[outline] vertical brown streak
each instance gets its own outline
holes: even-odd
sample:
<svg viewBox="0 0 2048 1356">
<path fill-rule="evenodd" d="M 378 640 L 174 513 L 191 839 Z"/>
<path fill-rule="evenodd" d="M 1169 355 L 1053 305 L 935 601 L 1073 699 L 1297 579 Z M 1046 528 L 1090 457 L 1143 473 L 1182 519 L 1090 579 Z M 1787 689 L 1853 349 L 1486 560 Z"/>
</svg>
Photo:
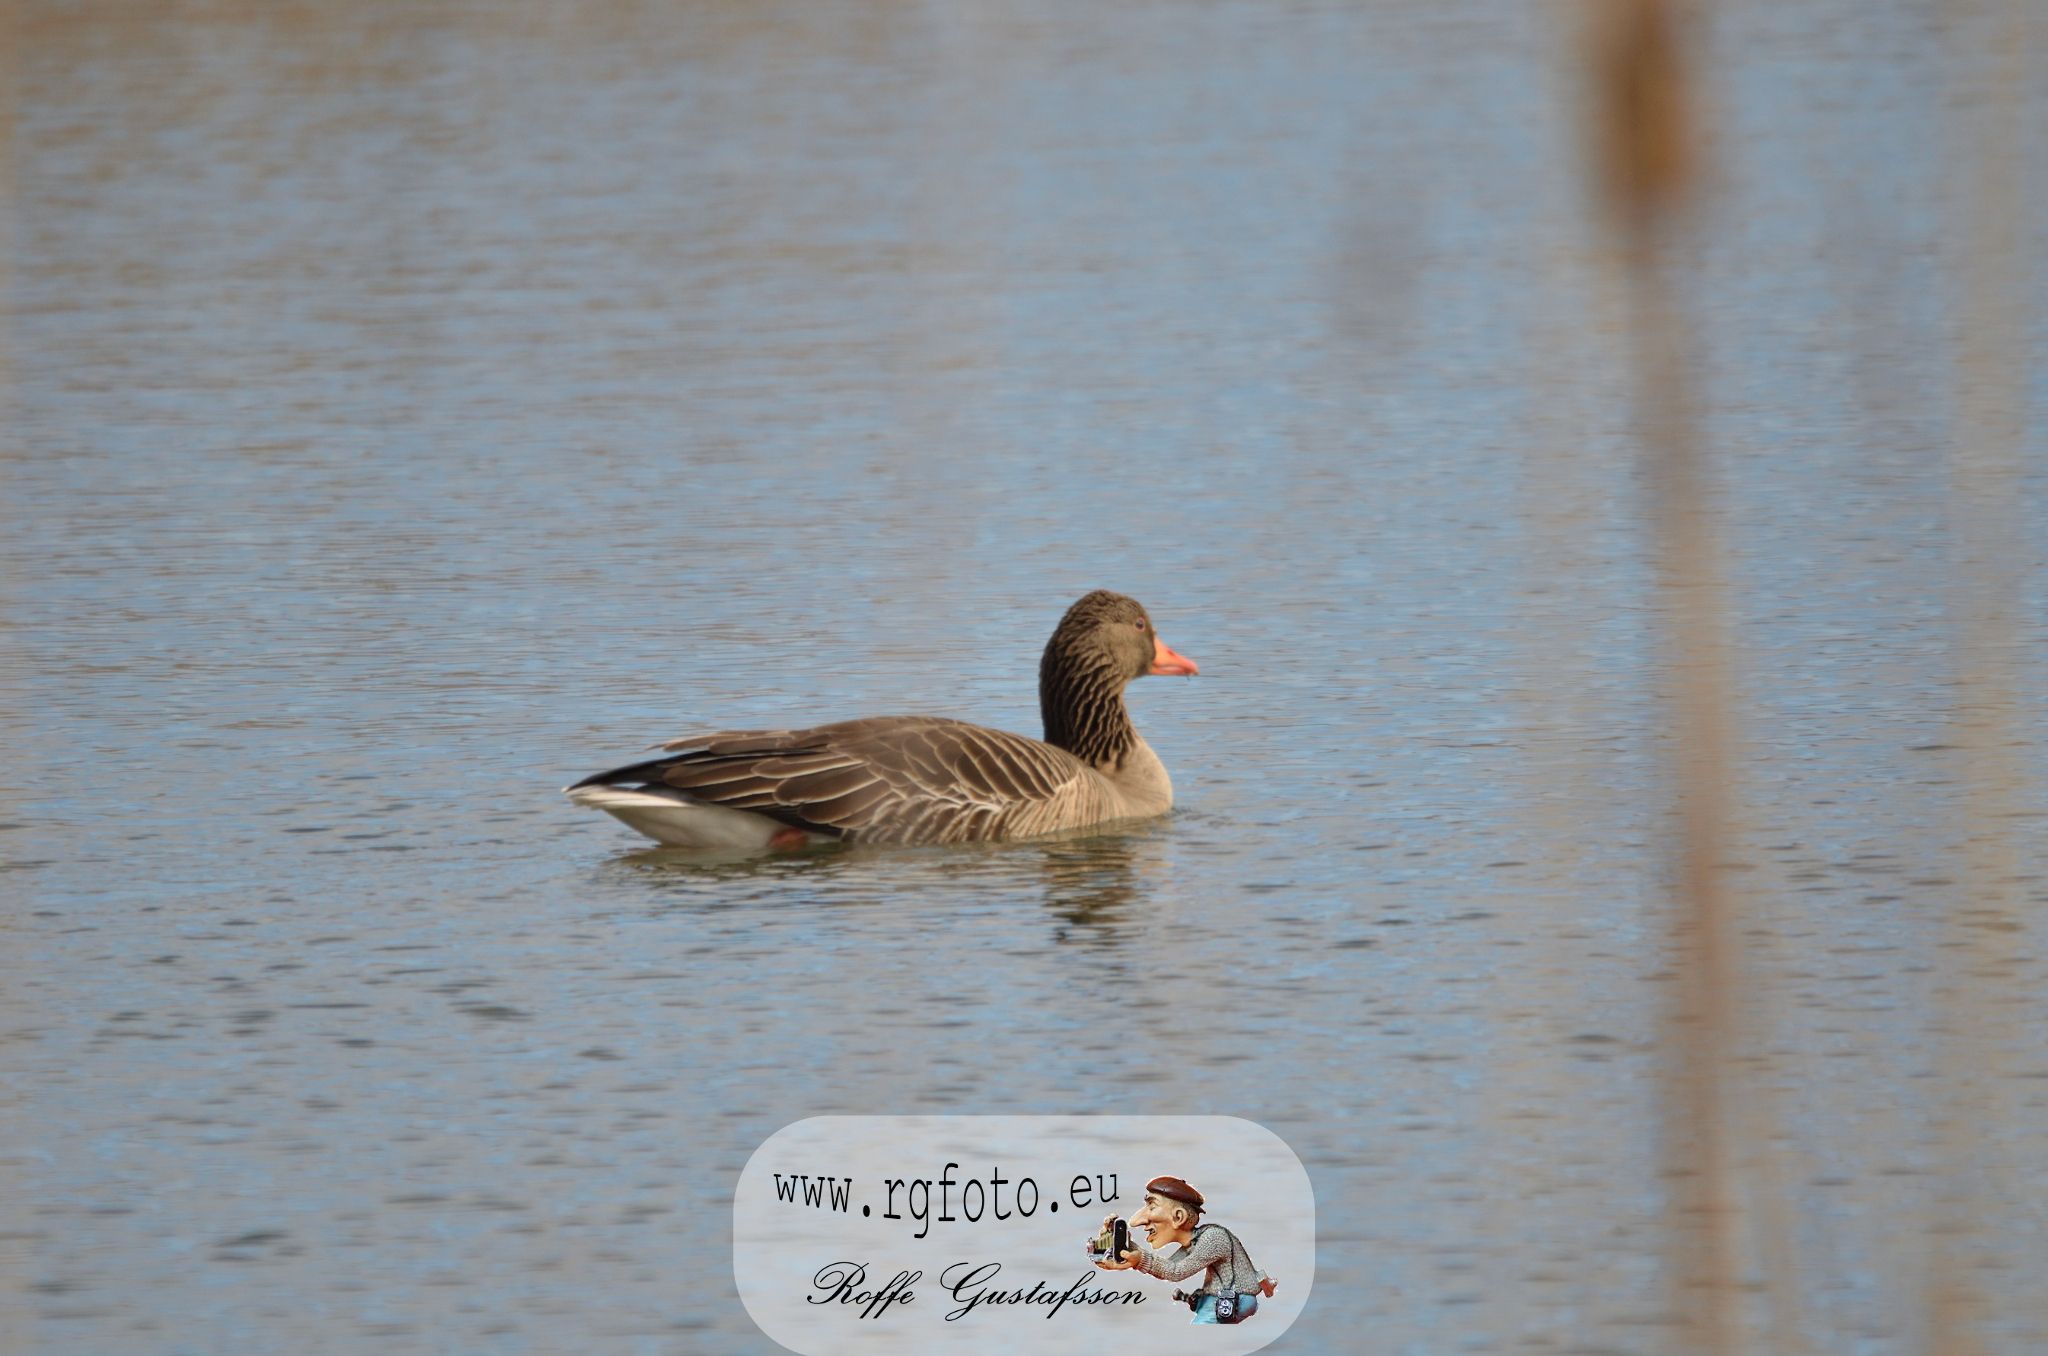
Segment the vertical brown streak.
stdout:
<svg viewBox="0 0 2048 1356">
<path fill-rule="evenodd" d="M 14 4 L 0 4 L 0 428 L 8 431 L 0 442 L 0 504 L 6 501 L 15 458 L 26 458 L 13 383 L 15 330 L 11 271 L 16 230 L 27 231 L 16 216 L 23 211 L 16 187 L 14 157 L 27 23 Z M 30 1345 L 29 1305 L 14 1298 L 25 1291 L 32 1273 L 29 1246 L 21 1232 L 0 1240 L 0 1283 L 4 1283 L 11 1300 L 0 1304 L 0 1351 L 27 1351 Z M 31 1209 L 20 1168 L 15 1167 L 24 1157 L 9 1153 L 7 1162 L 0 1162 L 0 1219 L 25 1220 Z M 0 684 L 0 728 L 13 728 L 26 711 L 7 708 L 16 700 L 25 700 L 25 685 Z M 14 617 L 13 582 L 8 573 L 0 573 L 0 620 Z M 0 626 L 0 668 L 10 667 L 19 633 Z M 0 817 L 16 820 L 14 792 L 0 786 Z M 11 1118 L 18 1105 L 10 1095 L 3 1103 Z M 45 1016 L 31 1007 L 34 1017 Z"/>
<path fill-rule="evenodd" d="M 1688 83 L 1671 8 L 1664 0 L 1610 0 L 1600 7 L 1593 75 L 1600 116 L 1593 130 L 1611 212 L 1625 247 L 1639 414 L 1652 491 L 1649 515 L 1655 547 L 1664 654 L 1676 687 L 1671 696 L 1676 833 L 1670 943 L 1676 975 L 1666 1009 L 1664 1174 L 1670 1190 L 1668 1276 L 1687 1348 L 1716 1354 L 1736 1351 L 1742 1330 L 1736 1306 L 1737 1252 L 1730 1089 L 1725 1086 L 1741 972 L 1734 949 L 1736 901 L 1720 869 L 1728 848 L 1731 816 L 1726 617 L 1708 477 L 1688 391 L 1690 337 L 1670 277 L 1672 235 L 1693 174 L 1695 136 Z"/>
<path fill-rule="evenodd" d="M 2002 1045 L 2014 1036 L 2005 1013 L 2030 986 L 2025 970 L 2028 940 L 2014 882 L 2023 870 L 2012 830 L 2028 797 L 2017 757 L 2019 690 L 2013 659 L 2020 618 L 2021 573 L 2030 557 L 2021 516 L 2027 333 L 2022 307 L 2029 291 L 2019 239 L 2026 204 L 2022 190 L 2025 17 L 2016 0 L 2000 15 L 1988 0 L 1955 0 L 1949 30 L 1956 38 L 1950 96 L 1965 187 L 1956 411 L 1951 450 L 1950 514 L 1956 553 L 1951 602 L 1956 650 L 1956 695 L 1952 741 L 1961 751 L 1964 788 L 1958 891 L 1938 954 L 1934 1022 L 1942 1054 L 1936 1221 L 1927 1278 L 1927 1352 L 1971 1356 L 1985 1349 L 1981 1330 L 1994 1316 L 1967 1272 L 1996 1249 L 1973 1236 L 2012 1191 L 2025 1191 L 1985 1127 L 2019 1123 Z"/>
<path fill-rule="evenodd" d="M 1634 285 L 1634 323 L 1642 348 L 1641 395 L 1654 484 L 1651 514 L 1659 544 L 1659 584 L 1666 631 L 1664 647 L 1676 685 L 1672 695 L 1677 831 L 1675 854 L 1676 895 L 1671 937 L 1676 973 L 1667 1018 L 1672 1060 L 1667 1091 L 1667 1171 L 1677 1191 L 1680 1304 L 1704 1350 L 1718 1353 L 1736 1350 L 1735 1281 L 1737 1272 L 1730 1089 L 1724 1086 L 1740 975 L 1733 943 L 1735 902 L 1720 868 L 1729 843 L 1730 806 L 1724 587 L 1698 442 L 1686 403 L 1683 327 L 1664 281 L 1654 267 L 1641 269 Z"/>
</svg>

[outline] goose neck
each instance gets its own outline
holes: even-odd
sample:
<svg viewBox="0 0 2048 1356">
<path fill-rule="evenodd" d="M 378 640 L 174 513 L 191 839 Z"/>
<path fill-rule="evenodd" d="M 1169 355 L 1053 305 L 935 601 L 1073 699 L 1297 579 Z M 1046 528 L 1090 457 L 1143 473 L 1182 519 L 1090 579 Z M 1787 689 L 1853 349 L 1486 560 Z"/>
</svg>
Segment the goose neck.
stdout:
<svg viewBox="0 0 2048 1356">
<path fill-rule="evenodd" d="M 1049 646 L 1041 666 L 1040 696 L 1046 741 L 1098 767 L 1117 767 L 1138 740 L 1123 699 L 1123 683 L 1106 655 L 1099 664 L 1056 651 Z"/>
</svg>

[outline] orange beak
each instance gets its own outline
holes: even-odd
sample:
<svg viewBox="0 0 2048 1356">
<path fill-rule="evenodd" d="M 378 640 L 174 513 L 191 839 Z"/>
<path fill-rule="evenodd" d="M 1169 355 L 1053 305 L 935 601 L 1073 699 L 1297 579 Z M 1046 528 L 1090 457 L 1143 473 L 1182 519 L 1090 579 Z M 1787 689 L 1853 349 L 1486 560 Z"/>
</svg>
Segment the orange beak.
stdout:
<svg viewBox="0 0 2048 1356">
<path fill-rule="evenodd" d="M 1157 676 L 1196 676 L 1200 671 L 1195 661 L 1172 650 L 1155 632 L 1155 656 L 1149 674 Z"/>
</svg>

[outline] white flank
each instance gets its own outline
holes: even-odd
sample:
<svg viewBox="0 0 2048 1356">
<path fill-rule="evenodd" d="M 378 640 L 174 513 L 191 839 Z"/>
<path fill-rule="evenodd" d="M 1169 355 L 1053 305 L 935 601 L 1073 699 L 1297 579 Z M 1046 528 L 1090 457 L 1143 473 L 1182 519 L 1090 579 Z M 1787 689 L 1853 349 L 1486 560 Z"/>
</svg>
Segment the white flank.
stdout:
<svg viewBox="0 0 2048 1356">
<path fill-rule="evenodd" d="M 720 851 L 763 851 L 786 826 L 766 816 L 688 799 L 678 794 L 595 785 L 570 788 L 564 793 L 579 804 L 604 811 L 640 833 L 667 846 Z M 820 841 L 819 835 L 810 835 L 811 841 Z"/>
</svg>

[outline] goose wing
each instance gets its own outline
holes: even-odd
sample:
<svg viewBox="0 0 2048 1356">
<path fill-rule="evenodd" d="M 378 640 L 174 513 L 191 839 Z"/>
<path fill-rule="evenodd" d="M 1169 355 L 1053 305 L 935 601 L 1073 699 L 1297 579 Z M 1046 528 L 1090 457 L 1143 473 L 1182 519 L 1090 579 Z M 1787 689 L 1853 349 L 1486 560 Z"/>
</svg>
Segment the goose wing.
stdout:
<svg viewBox="0 0 2048 1356">
<path fill-rule="evenodd" d="M 793 826 L 865 843 L 946 843 L 984 840 L 1057 827 L 1063 800 L 1077 800 L 1091 770 L 1072 754 L 1037 740 L 960 721 L 934 717 L 876 717 L 797 730 L 733 731 L 691 736 L 662 744 L 665 756 L 586 779 L 583 784 L 664 787 L 694 799 L 762 814 Z"/>
</svg>

